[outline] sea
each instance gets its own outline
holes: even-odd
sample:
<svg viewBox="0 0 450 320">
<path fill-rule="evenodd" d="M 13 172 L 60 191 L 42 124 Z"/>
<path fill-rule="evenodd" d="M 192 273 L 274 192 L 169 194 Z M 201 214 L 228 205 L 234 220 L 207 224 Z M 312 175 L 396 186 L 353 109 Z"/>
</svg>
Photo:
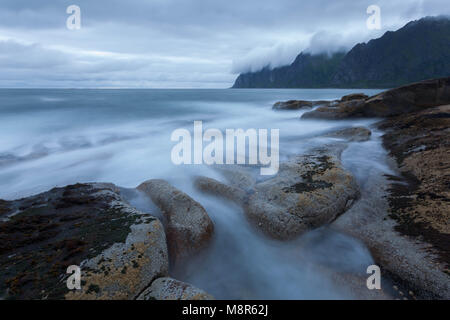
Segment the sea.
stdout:
<svg viewBox="0 0 450 320">
<path fill-rule="evenodd" d="M 0 89 L 0 199 L 11 200 L 30 196 L 56 187 L 85 182 L 110 182 L 122 187 L 130 202 L 141 210 L 160 216 L 158 209 L 147 199 L 133 189 L 145 180 L 159 178 L 166 180 L 195 199 L 204 206 L 214 223 L 215 231 L 211 246 L 205 253 L 173 271 L 171 275 L 205 290 L 219 299 L 355 299 L 350 289 L 335 284 L 329 275 L 318 266 L 329 263 L 346 272 L 353 272 L 365 276 L 366 267 L 374 262 L 369 251 L 361 242 L 345 234 L 323 228 L 319 228 L 291 241 L 277 241 L 268 238 L 248 222 L 241 208 L 225 200 L 203 194 L 192 186 L 193 178 L 199 175 L 224 180 L 215 168 L 205 164 L 178 165 L 173 163 L 171 155 L 176 143 L 170 138 L 176 129 L 193 130 L 194 121 L 202 121 L 204 129 L 213 128 L 224 132 L 228 129 L 279 129 L 279 156 L 281 161 L 308 151 L 312 147 L 332 142 L 332 138 L 319 137 L 324 133 L 350 126 L 368 126 L 374 131 L 368 142 L 351 143 L 342 156 L 343 165 L 353 173 L 362 189 L 367 178 L 367 172 L 375 170 L 381 174 L 392 174 L 380 138 L 382 134 L 372 125 L 379 119 L 363 119 L 334 121 L 299 119 L 304 111 L 276 111 L 271 108 L 275 102 L 294 99 L 309 100 L 335 100 L 347 94 L 359 92 L 374 95 L 381 90 L 355 89 L 140 89 Z"/>
</svg>

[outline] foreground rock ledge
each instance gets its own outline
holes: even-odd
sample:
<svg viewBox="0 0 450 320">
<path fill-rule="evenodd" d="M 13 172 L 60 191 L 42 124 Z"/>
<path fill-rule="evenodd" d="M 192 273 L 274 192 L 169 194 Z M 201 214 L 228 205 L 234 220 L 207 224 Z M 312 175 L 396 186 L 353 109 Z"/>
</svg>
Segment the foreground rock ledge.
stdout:
<svg viewBox="0 0 450 320">
<path fill-rule="evenodd" d="M 364 201 L 360 201 L 345 214 L 334 222 L 333 226 L 362 240 L 370 249 L 378 265 L 382 266 L 382 271 L 420 299 L 450 299 L 450 226 L 450 193 L 449 189 L 450 181 L 450 105 L 426 108 L 426 109 L 386 119 L 379 123 L 379 128 L 386 132 L 382 138 L 383 144 L 397 163 L 399 176 L 373 176 L 368 179 L 364 193 Z"/>
<path fill-rule="evenodd" d="M 171 260 L 176 261 L 185 258 L 203 248 L 207 245 L 213 234 L 214 226 L 205 209 L 197 202 L 186 194 L 172 186 L 167 181 L 155 179 L 146 181 L 136 188 L 150 197 L 155 204 L 160 208 L 166 220 L 167 224 L 166 230 Z"/>
<path fill-rule="evenodd" d="M 168 275 L 168 256 L 164 231 L 161 223 L 153 216 L 140 212 L 132 207 L 121 198 L 118 188 L 111 184 L 95 183 L 91 184 L 78 184 L 52 190 L 32 197 L 14 201 L 2 202 L 3 220 L 0 225 L 0 292 L 6 299 L 133 299 L 157 278 Z M 81 290 L 68 290 L 66 283 L 67 276 L 66 271 L 69 265 L 81 266 Z"/>
<path fill-rule="evenodd" d="M 164 278 L 160 278 L 154 281 L 151 286 L 142 292 L 136 300 L 214 300 L 214 297 L 206 293 L 206 292 L 191 285 L 171 278 L 166 277 Z"/>
</svg>

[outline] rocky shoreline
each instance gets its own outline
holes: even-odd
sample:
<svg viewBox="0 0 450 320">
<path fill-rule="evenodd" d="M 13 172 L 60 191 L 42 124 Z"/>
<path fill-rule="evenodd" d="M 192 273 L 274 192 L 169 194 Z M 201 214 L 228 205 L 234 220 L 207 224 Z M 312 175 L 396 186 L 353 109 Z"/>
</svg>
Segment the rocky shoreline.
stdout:
<svg viewBox="0 0 450 320">
<path fill-rule="evenodd" d="M 399 173 L 395 176 L 374 177 L 367 197 L 372 203 L 353 207 L 332 223 L 332 227 L 361 239 L 369 248 L 376 261 L 382 268 L 384 274 L 406 288 L 402 294 L 406 298 L 408 292 L 415 293 L 409 297 L 429 299 L 450 299 L 450 257 L 449 253 L 450 243 L 450 141 L 450 77 L 420 82 L 386 91 L 372 97 L 357 94 L 323 104 L 314 110 L 303 114 L 302 119 L 328 119 L 332 120 L 371 117 L 386 118 L 376 124 L 383 132 L 383 145 L 391 156 L 393 169 Z"/>
<path fill-rule="evenodd" d="M 372 131 L 365 127 L 346 128 L 323 135 L 337 140 L 293 157 L 282 163 L 276 176 L 263 180 L 255 180 L 248 168 L 243 166 L 216 167 L 225 180 L 218 181 L 208 177 L 197 177 L 193 183 L 198 191 L 234 202 L 240 207 L 255 231 L 277 240 L 288 241 L 314 229 L 325 226 L 356 237 L 365 243 L 386 278 L 391 279 L 395 287 L 375 293 L 366 289 L 366 278 L 323 268 L 336 282 L 349 287 L 360 299 L 415 298 L 450 299 L 450 231 L 449 227 L 450 153 L 450 78 L 421 82 L 383 92 L 373 97 L 355 93 L 334 101 L 291 101 L 274 104 L 275 110 L 312 110 L 303 114 L 303 119 L 345 119 L 363 117 L 385 118 L 376 124 L 384 133 L 382 142 L 392 158 L 398 176 L 373 176 L 364 188 L 360 187 L 351 173 L 342 164 L 342 153 L 350 143 L 368 141 Z M 12 201 L 0 201 L 0 294 L 3 299 L 97 299 L 180 300 L 214 299 L 208 292 L 170 277 L 172 268 L 206 249 L 214 238 L 214 224 L 204 207 L 194 199 L 163 180 L 147 180 L 134 189 L 150 199 L 161 210 L 161 220 L 156 213 L 139 211 L 126 200 L 121 189 L 113 184 L 101 183 L 78 184 L 55 189 L 30 197 Z M 73 291 L 66 288 L 67 267 L 77 265 L 81 267 L 82 289 Z"/>
</svg>

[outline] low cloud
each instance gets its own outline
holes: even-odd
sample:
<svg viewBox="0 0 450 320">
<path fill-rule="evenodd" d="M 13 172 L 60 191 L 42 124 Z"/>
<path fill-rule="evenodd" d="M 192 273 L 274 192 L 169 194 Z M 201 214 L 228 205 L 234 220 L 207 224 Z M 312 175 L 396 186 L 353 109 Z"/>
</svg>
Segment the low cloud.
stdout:
<svg viewBox="0 0 450 320">
<path fill-rule="evenodd" d="M 288 43 L 281 44 L 271 47 L 256 48 L 252 50 L 247 54 L 244 57 L 234 60 L 232 66 L 232 73 L 236 74 L 240 73 L 255 72 L 267 67 L 271 69 L 281 66 L 291 64 L 299 53 L 304 47 L 304 43 L 300 42 Z"/>
</svg>

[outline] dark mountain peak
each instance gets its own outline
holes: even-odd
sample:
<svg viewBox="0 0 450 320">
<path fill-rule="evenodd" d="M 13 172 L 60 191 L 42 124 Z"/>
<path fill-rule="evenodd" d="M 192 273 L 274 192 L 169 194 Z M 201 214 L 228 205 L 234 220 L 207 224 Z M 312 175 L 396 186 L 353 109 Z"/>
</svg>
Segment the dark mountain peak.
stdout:
<svg viewBox="0 0 450 320">
<path fill-rule="evenodd" d="M 347 53 L 340 52 L 329 55 L 327 53 L 313 54 L 306 52 L 301 52 L 291 65 L 273 69 L 265 68 L 258 72 L 241 74 L 236 81 L 233 88 L 249 87 L 256 88 L 288 88 L 301 87 L 305 88 L 328 87 L 368 87 L 383 88 L 399 86 L 408 83 L 433 78 L 445 77 L 450 75 L 450 18 L 446 16 L 439 16 L 435 17 L 426 17 L 408 23 L 397 31 L 388 31 L 379 38 L 370 40 L 366 43 L 358 43 Z"/>
</svg>

